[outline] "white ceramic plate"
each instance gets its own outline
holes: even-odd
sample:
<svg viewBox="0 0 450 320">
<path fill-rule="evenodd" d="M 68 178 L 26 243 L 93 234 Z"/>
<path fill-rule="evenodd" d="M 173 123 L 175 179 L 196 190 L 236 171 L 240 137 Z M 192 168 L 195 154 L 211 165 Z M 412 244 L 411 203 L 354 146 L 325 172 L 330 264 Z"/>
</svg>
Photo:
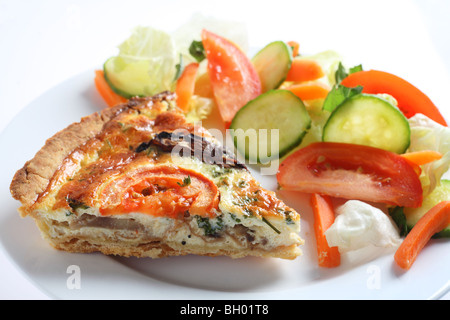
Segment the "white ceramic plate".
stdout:
<svg viewBox="0 0 450 320">
<path fill-rule="evenodd" d="M 72 254 L 54 250 L 41 238 L 38 230 L 31 218 L 22 219 L 16 211 L 19 203 L 10 196 L 9 185 L 14 173 L 40 149 L 46 139 L 69 124 L 78 120 L 82 117 L 101 110 L 105 105 L 96 92 L 93 83 L 94 70 L 89 70 L 57 86 L 37 99 L 27 107 L 13 120 L 0 137 L 0 149 L 5 153 L 0 159 L 0 178 L 1 188 L 0 201 L 3 205 L 0 221 L 0 242 L 11 259 L 37 287 L 53 298 L 62 299 L 419 299 L 438 298 L 449 290 L 450 241 L 435 240 L 423 250 L 412 268 L 406 273 L 399 270 L 394 263 L 392 253 L 355 266 L 343 265 L 334 269 L 324 269 L 317 266 L 311 215 L 306 196 L 293 193 L 279 194 L 288 204 L 295 207 L 302 215 L 302 238 L 306 240 L 302 256 L 293 261 L 274 259 L 249 258 L 234 260 L 224 257 L 215 258 L 192 256 L 164 258 L 159 260 L 111 257 L 98 254 Z M 263 176 L 253 172 L 266 188 L 272 189 L 276 187 L 275 177 Z M 71 266 L 76 266 L 80 272 L 79 288 L 71 286 Z"/>
</svg>

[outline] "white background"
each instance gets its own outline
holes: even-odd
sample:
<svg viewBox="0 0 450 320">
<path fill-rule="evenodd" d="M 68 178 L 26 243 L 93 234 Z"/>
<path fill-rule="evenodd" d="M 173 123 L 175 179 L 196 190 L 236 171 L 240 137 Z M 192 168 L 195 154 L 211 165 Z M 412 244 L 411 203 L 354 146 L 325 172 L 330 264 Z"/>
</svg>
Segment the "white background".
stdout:
<svg viewBox="0 0 450 320">
<path fill-rule="evenodd" d="M 79 1 L 43 0 L 0 0 L 0 130 L 4 129 L 15 115 L 40 95 L 63 81 L 88 70 L 100 68 L 106 59 L 117 52 L 116 46 L 126 38 L 136 25 L 155 26 L 170 32 L 190 18 L 193 12 L 200 12 L 222 19 L 231 19 L 246 23 L 251 46 L 259 47 L 273 40 L 295 40 L 300 42 L 303 52 L 316 52 L 333 48 L 357 64 L 362 63 L 366 69 L 379 69 L 391 72 L 407 79 L 428 94 L 449 121 L 450 98 L 448 94 L 450 86 L 450 1 L 438 0 L 317 1 L 287 0 L 267 1 L 230 0 L 226 1 L 177 1 L 173 0 L 159 1 L 115 1 L 83 0 Z M 49 299 L 26 278 L 4 254 L 0 251 L 0 299 Z M 450 299 L 449 293 L 443 299 Z"/>
</svg>

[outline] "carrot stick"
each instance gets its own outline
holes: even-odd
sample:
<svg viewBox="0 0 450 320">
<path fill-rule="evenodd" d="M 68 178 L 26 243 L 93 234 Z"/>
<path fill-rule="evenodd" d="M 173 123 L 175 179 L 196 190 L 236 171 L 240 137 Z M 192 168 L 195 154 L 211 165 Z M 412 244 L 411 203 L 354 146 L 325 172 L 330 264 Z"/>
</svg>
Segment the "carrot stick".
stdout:
<svg viewBox="0 0 450 320">
<path fill-rule="evenodd" d="M 316 80 L 324 76 L 324 73 L 321 66 L 317 62 L 313 60 L 303 59 L 294 59 L 292 62 L 291 67 L 286 77 L 286 81 L 299 82 L 309 81 Z"/>
<path fill-rule="evenodd" d="M 450 201 L 442 201 L 431 209 L 423 216 L 419 220 L 406 237 L 395 253 L 394 259 L 401 268 L 408 270 L 412 265 L 416 259 L 419 253 L 435 233 L 439 232 L 450 224 Z"/>
<path fill-rule="evenodd" d="M 423 151 L 411 152 L 403 154 L 401 156 L 419 166 L 441 159 L 443 155 L 440 153 L 436 151 L 429 150 L 425 150 Z"/>
<path fill-rule="evenodd" d="M 111 89 L 111 88 L 105 79 L 103 70 L 96 70 L 95 73 L 95 80 L 94 78 L 95 85 L 97 90 L 109 107 L 115 106 L 115 105 L 126 102 L 128 100 L 127 99 L 119 95 Z"/>
<path fill-rule="evenodd" d="M 290 90 L 292 92 L 302 100 L 306 100 L 325 99 L 331 89 L 325 84 L 317 81 L 313 82 L 301 83 L 295 84 L 288 87 L 287 90 Z"/>
<path fill-rule="evenodd" d="M 335 217 L 334 210 L 332 206 L 331 199 L 327 196 L 316 194 L 312 194 L 310 199 L 314 217 L 314 229 L 316 237 L 318 260 L 319 266 L 329 268 L 340 266 L 340 254 L 337 247 L 329 247 L 325 234 L 325 231 L 333 224 Z"/>
<path fill-rule="evenodd" d="M 189 102 L 194 92 L 197 73 L 199 67 L 199 63 L 189 63 L 185 68 L 179 79 L 177 80 L 176 89 L 177 100 L 176 100 L 178 107 L 185 111 L 188 111 Z"/>
<path fill-rule="evenodd" d="M 292 48 L 292 53 L 293 57 L 296 57 L 299 53 L 299 43 L 295 41 L 290 41 L 286 43 Z"/>
</svg>

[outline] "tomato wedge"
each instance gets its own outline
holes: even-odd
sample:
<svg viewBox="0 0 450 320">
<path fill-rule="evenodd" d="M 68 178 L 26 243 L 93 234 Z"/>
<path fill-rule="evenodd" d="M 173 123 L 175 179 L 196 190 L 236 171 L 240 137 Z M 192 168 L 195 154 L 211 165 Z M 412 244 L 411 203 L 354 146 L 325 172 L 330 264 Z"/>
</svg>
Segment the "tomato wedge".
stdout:
<svg viewBox="0 0 450 320">
<path fill-rule="evenodd" d="M 183 218 L 186 214 L 193 215 L 199 215 L 205 217 L 213 217 L 217 208 L 219 200 L 219 194 L 216 185 L 206 177 L 201 174 L 194 171 L 173 166 L 162 165 L 160 166 L 133 171 L 117 177 L 105 186 L 100 195 L 100 200 L 102 204 L 100 211 L 102 215 L 120 214 L 134 212 L 146 213 L 155 216 L 161 216 L 175 218 Z"/>
<path fill-rule="evenodd" d="M 208 62 L 208 69 L 212 90 L 221 115 L 228 127 L 236 112 L 249 101 L 257 97 L 262 92 L 260 79 L 258 74 L 250 60 L 240 48 L 230 41 L 220 36 L 206 30 L 202 30 L 202 42 L 205 49 Z"/>
<path fill-rule="evenodd" d="M 395 153 L 372 147 L 344 143 L 318 142 L 298 150 L 281 162 L 277 178 L 280 188 L 308 193 L 314 193 L 331 196 L 338 198 L 352 199 L 408 207 L 419 207 L 422 203 L 422 187 L 417 172 L 418 167 Z"/>
<path fill-rule="evenodd" d="M 347 87 L 363 86 L 363 93 L 376 94 L 388 94 L 392 96 L 397 100 L 399 109 L 400 109 L 408 119 L 417 113 L 421 113 L 442 125 L 447 126 L 445 119 L 434 104 L 429 97 L 413 85 L 405 80 L 395 75 L 386 72 L 375 70 L 369 70 L 367 71 L 361 71 L 351 74 L 342 81 L 341 84 Z"/>
</svg>

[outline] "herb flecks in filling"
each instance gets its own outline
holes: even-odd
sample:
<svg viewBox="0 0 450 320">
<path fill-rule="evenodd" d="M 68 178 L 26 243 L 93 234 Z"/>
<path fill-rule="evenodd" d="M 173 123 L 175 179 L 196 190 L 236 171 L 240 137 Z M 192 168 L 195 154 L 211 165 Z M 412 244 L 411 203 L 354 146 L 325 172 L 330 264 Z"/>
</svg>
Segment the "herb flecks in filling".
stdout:
<svg viewBox="0 0 450 320">
<path fill-rule="evenodd" d="M 177 184 L 181 187 L 185 187 L 190 185 L 191 183 L 191 177 L 189 176 L 183 179 L 183 183 L 181 183 L 177 182 Z"/>
<path fill-rule="evenodd" d="M 202 217 L 197 215 L 196 218 L 197 223 L 198 227 L 204 230 L 205 235 L 213 237 L 218 237 L 220 236 L 220 232 L 224 229 L 225 225 L 224 224 L 222 215 L 218 216 L 215 221 L 213 221 L 207 217 Z"/>
<path fill-rule="evenodd" d="M 89 206 L 78 200 L 67 197 L 66 196 L 66 200 L 70 208 L 71 208 L 71 214 L 67 214 L 67 215 L 71 215 L 73 213 L 74 213 L 79 209 L 85 209 L 83 210 L 89 209 Z"/>
</svg>

